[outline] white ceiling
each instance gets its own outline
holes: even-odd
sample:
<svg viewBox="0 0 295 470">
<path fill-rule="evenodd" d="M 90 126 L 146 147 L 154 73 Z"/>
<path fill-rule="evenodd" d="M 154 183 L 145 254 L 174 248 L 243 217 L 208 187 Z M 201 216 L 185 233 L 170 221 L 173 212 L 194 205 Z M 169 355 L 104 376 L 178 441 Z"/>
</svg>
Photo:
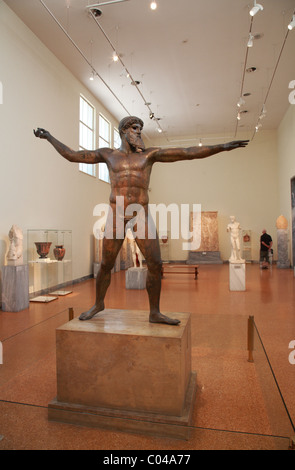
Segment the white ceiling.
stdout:
<svg viewBox="0 0 295 470">
<path fill-rule="evenodd" d="M 289 31 L 287 27 L 295 10 L 295 0 L 259 0 L 265 9 L 253 17 L 252 32 L 263 37 L 254 40 L 254 47 L 247 49 L 247 45 L 251 23 L 249 12 L 255 0 L 157 0 L 158 8 L 154 12 L 150 8 L 150 0 L 129 0 L 99 7 L 103 15 L 95 19 L 89 12 L 88 6 L 99 2 L 92 0 L 4 0 L 7 4 L 63 63 L 104 105 L 119 120 L 128 114 L 140 116 L 145 122 L 144 135 L 151 141 L 161 138 L 164 145 L 172 145 L 176 138 L 186 141 L 202 138 L 205 142 L 211 134 L 220 134 L 225 138 L 237 138 L 244 131 L 250 139 L 255 135 L 255 128 L 264 103 L 268 112 L 262 122 L 264 129 L 276 129 L 289 105 L 289 83 L 295 79 L 295 30 Z M 252 94 L 246 98 L 241 121 L 237 121 L 237 105 L 241 92 Z M 112 62 L 113 47 L 120 55 L 122 62 Z M 134 80 L 141 82 L 137 87 L 131 84 L 131 79 L 126 77 L 126 68 Z M 244 73 L 244 66 L 257 68 L 256 73 Z M 97 74 L 94 81 L 90 81 L 91 65 Z M 157 121 L 149 119 L 150 111 L 161 120 Z M 158 126 L 164 131 L 160 137 Z"/>
</svg>

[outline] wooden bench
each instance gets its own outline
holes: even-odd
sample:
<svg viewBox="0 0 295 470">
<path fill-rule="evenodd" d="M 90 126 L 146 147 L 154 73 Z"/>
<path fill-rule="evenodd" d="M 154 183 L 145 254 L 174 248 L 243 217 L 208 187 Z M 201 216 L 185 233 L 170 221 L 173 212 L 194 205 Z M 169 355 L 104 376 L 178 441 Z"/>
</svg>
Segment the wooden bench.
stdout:
<svg viewBox="0 0 295 470">
<path fill-rule="evenodd" d="M 188 265 L 182 264 L 164 263 L 162 266 L 161 275 L 163 279 L 165 273 L 166 274 L 194 274 L 194 279 L 198 279 L 198 271 L 199 265 Z"/>
</svg>

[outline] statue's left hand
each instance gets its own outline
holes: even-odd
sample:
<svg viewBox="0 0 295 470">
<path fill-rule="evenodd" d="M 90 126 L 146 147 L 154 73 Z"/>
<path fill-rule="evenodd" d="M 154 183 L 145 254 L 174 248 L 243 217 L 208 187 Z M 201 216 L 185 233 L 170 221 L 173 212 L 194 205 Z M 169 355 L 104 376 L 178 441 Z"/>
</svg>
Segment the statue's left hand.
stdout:
<svg viewBox="0 0 295 470">
<path fill-rule="evenodd" d="M 249 141 L 250 140 L 239 140 L 237 141 L 233 141 L 228 143 L 223 146 L 226 148 L 224 149 L 229 151 L 237 148 L 246 147 L 248 145 Z"/>
<path fill-rule="evenodd" d="M 37 128 L 37 130 L 34 129 L 33 131 L 35 136 L 40 138 L 43 139 L 48 139 L 48 138 L 50 134 L 49 132 L 42 128 Z"/>
</svg>

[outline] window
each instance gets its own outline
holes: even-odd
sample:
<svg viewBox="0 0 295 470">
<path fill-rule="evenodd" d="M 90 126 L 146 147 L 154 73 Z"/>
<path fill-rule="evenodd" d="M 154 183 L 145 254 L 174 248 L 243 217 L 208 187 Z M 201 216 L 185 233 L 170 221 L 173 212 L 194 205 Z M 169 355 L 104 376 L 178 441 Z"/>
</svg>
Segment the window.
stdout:
<svg viewBox="0 0 295 470">
<path fill-rule="evenodd" d="M 121 140 L 119 132 L 115 127 L 114 129 L 114 148 L 116 149 L 120 148 L 121 144 Z"/>
<path fill-rule="evenodd" d="M 94 150 L 95 134 L 95 127 L 94 122 L 95 112 L 94 108 L 84 97 L 80 96 L 80 106 L 79 129 L 79 146 L 80 150 Z M 96 164 L 91 164 L 79 163 L 79 170 L 83 172 L 92 176 L 96 176 Z"/>
<path fill-rule="evenodd" d="M 99 148 L 110 148 L 110 131 L 111 125 L 110 127 L 110 122 L 105 119 L 100 113 L 99 116 Z M 110 183 L 109 172 L 107 166 L 105 163 L 99 163 L 99 179 L 106 182 Z"/>
</svg>

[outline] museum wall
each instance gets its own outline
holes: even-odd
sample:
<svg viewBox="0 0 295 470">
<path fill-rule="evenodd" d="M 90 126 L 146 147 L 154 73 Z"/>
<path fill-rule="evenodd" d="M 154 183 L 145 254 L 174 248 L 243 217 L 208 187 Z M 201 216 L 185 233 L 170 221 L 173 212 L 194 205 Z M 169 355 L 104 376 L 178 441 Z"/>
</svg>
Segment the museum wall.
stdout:
<svg viewBox="0 0 295 470">
<path fill-rule="evenodd" d="M 168 164 L 157 163 L 154 167 L 151 181 L 150 202 L 157 204 L 161 202 L 168 205 L 173 203 L 182 204 L 201 204 L 202 211 L 218 211 L 219 245 L 222 260 L 227 260 L 230 255 L 230 242 L 229 235 L 226 230 L 230 215 L 234 215 L 244 229 L 252 231 L 252 258 L 258 262 L 259 256 L 259 240 L 262 229 L 266 228 L 273 237 L 276 256 L 276 220 L 279 215 L 277 167 L 277 131 L 263 131 L 258 133 L 245 149 L 239 149 L 229 152 L 223 152 L 206 159 Z M 187 259 L 188 253 L 182 250 L 182 240 L 171 240 L 170 247 L 170 257 L 175 260 L 182 260 Z M 214 145 L 219 141 L 215 135 L 211 142 L 206 139 L 206 145 Z M 246 135 L 239 135 L 238 138 L 250 138 Z M 219 142 L 224 143 L 224 138 L 220 137 Z M 161 144 L 160 140 L 155 145 Z"/>
<path fill-rule="evenodd" d="M 8 249 L 8 233 L 13 223 L 22 228 L 24 235 L 24 257 L 26 262 L 28 229 L 43 229 L 72 230 L 73 279 L 79 279 L 92 273 L 93 249 L 92 227 L 96 219 L 92 216 L 95 204 L 108 202 L 109 184 L 101 182 L 79 171 L 78 164 L 70 163 L 61 157 L 47 141 L 37 139 L 32 132 L 35 127 L 45 127 L 57 138 L 78 151 L 79 125 L 79 97 L 81 93 L 115 125 L 117 124 L 110 115 L 32 33 L 4 3 L 0 1 L 0 78 L 3 88 L 3 102 L 0 106 L 1 160 L 1 181 L 0 192 L 1 208 L 0 231 L 0 265 L 4 266 L 6 253 Z"/>
</svg>

